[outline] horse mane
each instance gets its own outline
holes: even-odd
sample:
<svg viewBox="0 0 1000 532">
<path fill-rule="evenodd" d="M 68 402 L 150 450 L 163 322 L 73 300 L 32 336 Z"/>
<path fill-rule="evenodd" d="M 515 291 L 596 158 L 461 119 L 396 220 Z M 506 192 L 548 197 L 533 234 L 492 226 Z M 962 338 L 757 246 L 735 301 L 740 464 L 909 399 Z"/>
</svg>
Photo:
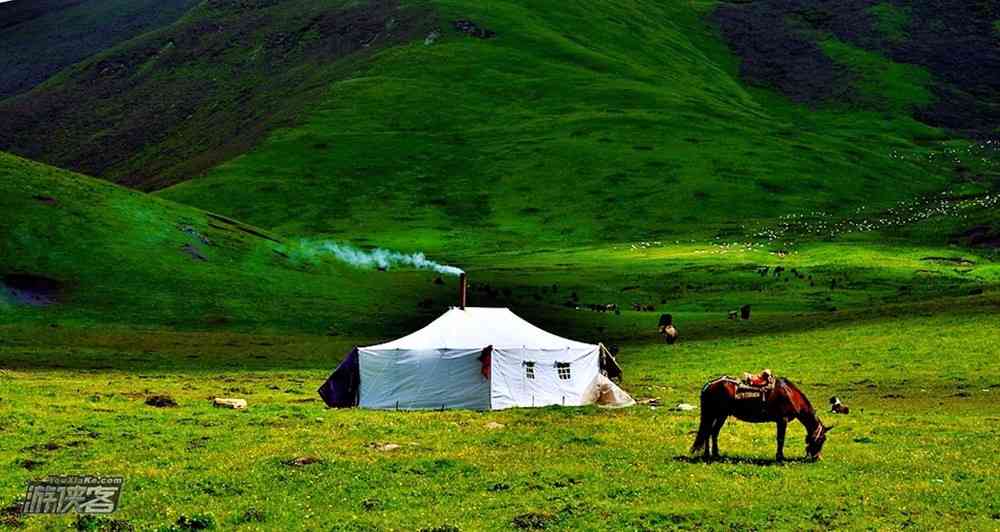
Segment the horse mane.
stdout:
<svg viewBox="0 0 1000 532">
<path fill-rule="evenodd" d="M 784 377 L 779 378 L 779 382 L 785 386 L 796 392 L 801 399 L 805 407 L 815 416 L 815 409 L 805 394 L 791 381 Z"/>
</svg>

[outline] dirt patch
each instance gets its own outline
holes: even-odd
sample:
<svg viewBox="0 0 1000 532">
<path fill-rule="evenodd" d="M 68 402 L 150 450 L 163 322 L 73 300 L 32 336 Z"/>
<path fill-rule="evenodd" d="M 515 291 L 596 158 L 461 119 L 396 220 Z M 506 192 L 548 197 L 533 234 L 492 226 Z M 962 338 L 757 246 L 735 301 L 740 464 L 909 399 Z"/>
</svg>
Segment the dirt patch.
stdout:
<svg viewBox="0 0 1000 532">
<path fill-rule="evenodd" d="M 32 306 L 47 306 L 60 302 L 64 294 L 65 286 L 62 282 L 43 276 L 32 274 L 17 273 L 4 275 L 0 286 L 10 297 L 15 303 Z"/>
<path fill-rule="evenodd" d="M 174 399 L 169 396 L 165 395 L 156 395 L 148 397 L 145 401 L 145 404 L 153 407 L 160 408 L 177 407 L 178 405 Z"/>
<path fill-rule="evenodd" d="M 313 464 L 322 463 L 322 460 L 319 458 L 311 456 L 301 456 L 288 460 L 284 461 L 283 464 L 290 467 L 302 467 Z"/>
<path fill-rule="evenodd" d="M 36 195 L 32 198 L 42 203 L 50 205 L 54 205 L 58 203 L 58 200 L 50 196 L 40 195 Z"/>
<path fill-rule="evenodd" d="M 0 525 L 13 529 L 21 528 L 24 527 L 24 523 L 21 518 L 22 514 L 22 502 L 14 502 L 0 509 Z"/>
<path fill-rule="evenodd" d="M 515 528 L 525 530 L 537 530 L 544 529 L 553 524 L 556 520 L 556 515 L 546 512 L 528 512 L 520 515 L 513 518 L 512 523 Z"/>
<path fill-rule="evenodd" d="M 41 466 L 46 462 L 32 459 L 23 459 L 18 462 L 19 465 L 26 470 L 31 471 L 36 469 Z"/>
</svg>

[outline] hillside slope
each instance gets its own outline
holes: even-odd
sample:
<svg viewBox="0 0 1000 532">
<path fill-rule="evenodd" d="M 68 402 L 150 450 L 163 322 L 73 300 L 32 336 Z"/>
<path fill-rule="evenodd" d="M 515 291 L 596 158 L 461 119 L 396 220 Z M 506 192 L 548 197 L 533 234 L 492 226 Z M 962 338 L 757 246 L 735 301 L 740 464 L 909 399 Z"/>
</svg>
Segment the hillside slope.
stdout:
<svg viewBox="0 0 1000 532">
<path fill-rule="evenodd" d="M 900 112 L 899 103 L 909 101 L 916 104 L 910 111 L 921 121 L 979 139 L 996 139 L 1000 130 L 1000 3 L 980 0 L 939 0 L 932 2 L 905 0 L 850 0 L 831 2 L 824 0 L 763 0 L 744 3 L 723 3 L 713 16 L 730 46 L 742 57 L 742 75 L 750 82 L 776 88 L 797 101 L 813 102 L 848 101 L 882 112 Z M 907 86 L 907 79 L 923 80 L 917 90 Z"/>
<path fill-rule="evenodd" d="M 203 3 L 174 25 L 127 42 L 67 70 L 31 92 L 0 102 L 0 146 L 22 155 L 142 189 L 162 189 L 164 197 L 216 211 L 291 235 L 327 235 L 411 248 L 497 247 L 713 237 L 741 233 L 749 221 L 818 212 L 839 216 L 942 190 L 954 183 L 954 169 L 926 162 L 966 144 L 917 120 L 941 97 L 933 65 L 898 63 L 832 33 L 815 47 L 833 73 L 778 64 L 780 70 L 801 73 L 789 83 L 748 88 L 747 57 L 725 22 L 729 4 L 590 0 L 558 7 L 513 0 L 483 4 L 461 0 L 408 2 L 215 1 Z M 835 98 L 797 98 L 798 91 L 817 85 Z M 794 8 L 774 1 L 768 9 Z"/>
<path fill-rule="evenodd" d="M 290 246 L 246 224 L 8 155 L 0 153 L 0 212 L 4 212 L 4 223 L 0 224 L 0 322 L 40 321 L 44 323 L 113 323 L 121 325 L 154 325 L 185 329 L 240 328 L 287 329 L 323 333 L 331 329 L 374 334 L 383 327 L 403 327 L 393 320 L 424 320 L 427 314 L 382 311 L 395 300 L 386 294 L 404 294 L 413 299 L 451 290 L 431 284 L 432 275 L 422 272 L 394 272 L 391 278 L 334 264 L 312 264 L 293 261 L 285 252 Z"/>
<path fill-rule="evenodd" d="M 383 50 L 366 72 L 336 83 L 301 125 L 275 133 L 254 150 L 198 178 L 161 192 L 164 197 L 225 212 L 289 234 L 363 235 L 385 242 L 447 248 L 484 245 L 533 247 L 553 242 L 572 243 L 701 237 L 736 231 L 748 220 L 811 212 L 846 213 L 862 206 L 883 205 L 946 186 L 951 172 L 921 163 L 948 135 L 915 121 L 908 111 L 916 102 L 900 99 L 897 112 L 878 112 L 863 106 L 834 105 L 810 108 L 764 90 L 748 89 L 740 80 L 738 64 L 707 19 L 716 4 L 586 1 L 559 6 L 515 1 L 485 4 L 461 1 L 434 2 L 443 21 L 468 20 L 495 33 L 491 39 L 474 38 L 449 25 L 433 45 L 415 44 Z M 923 91 L 921 78 L 895 80 L 909 92 Z"/>
<path fill-rule="evenodd" d="M 400 5 L 396 0 L 336 1 L 209 0 L 200 3 L 181 20 L 97 54 L 55 76 L 28 93 L 0 101 L 0 148 L 33 159 L 139 188 L 157 188 L 185 179 L 251 148 L 268 130 L 292 122 L 295 116 L 327 91 L 328 83 L 360 68 L 367 56 L 381 48 L 426 35 L 430 15 L 421 8 Z M 34 38 L 22 37 L 25 43 L 35 43 Z"/>
<path fill-rule="evenodd" d="M 117 44 L 174 22 L 200 0 L 20 0 L 0 4 L 0 73 L 0 99 L 27 91 L 65 68 Z"/>
</svg>

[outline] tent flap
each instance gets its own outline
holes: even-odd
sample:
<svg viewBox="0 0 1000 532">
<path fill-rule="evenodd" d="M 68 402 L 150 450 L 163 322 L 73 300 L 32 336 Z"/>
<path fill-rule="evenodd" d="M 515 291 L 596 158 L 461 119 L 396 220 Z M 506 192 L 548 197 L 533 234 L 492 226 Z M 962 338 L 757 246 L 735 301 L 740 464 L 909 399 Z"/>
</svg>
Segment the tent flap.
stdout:
<svg viewBox="0 0 1000 532">
<path fill-rule="evenodd" d="M 330 408 L 344 408 L 358 405 L 360 387 L 359 354 L 358 349 L 354 348 L 318 390 L 319 394 Z"/>
</svg>

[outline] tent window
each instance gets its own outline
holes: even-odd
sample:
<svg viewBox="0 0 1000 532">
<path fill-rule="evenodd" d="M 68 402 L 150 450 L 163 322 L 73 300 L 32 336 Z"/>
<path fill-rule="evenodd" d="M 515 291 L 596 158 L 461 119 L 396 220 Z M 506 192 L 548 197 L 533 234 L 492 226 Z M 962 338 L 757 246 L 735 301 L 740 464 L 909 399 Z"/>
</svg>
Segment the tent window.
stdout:
<svg viewBox="0 0 1000 532">
<path fill-rule="evenodd" d="M 555 365 L 556 366 L 559 379 L 564 380 L 571 380 L 571 372 L 570 363 L 557 362 Z"/>
<path fill-rule="evenodd" d="M 535 379 L 535 361 L 524 361 L 523 364 L 525 368 L 525 375 L 527 379 Z"/>
</svg>

